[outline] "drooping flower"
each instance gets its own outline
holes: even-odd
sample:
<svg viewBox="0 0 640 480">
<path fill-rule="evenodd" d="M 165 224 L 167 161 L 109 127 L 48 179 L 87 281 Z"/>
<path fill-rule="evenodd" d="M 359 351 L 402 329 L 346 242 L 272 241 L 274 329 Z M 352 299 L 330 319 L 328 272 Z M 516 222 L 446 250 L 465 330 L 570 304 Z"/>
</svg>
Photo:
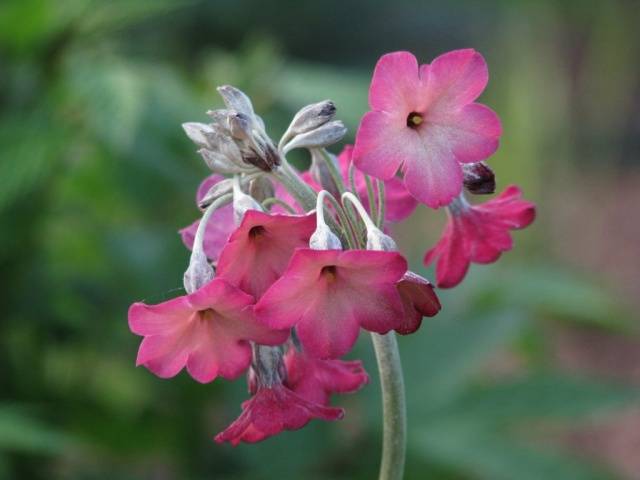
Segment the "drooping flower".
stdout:
<svg viewBox="0 0 640 480">
<path fill-rule="evenodd" d="M 225 205 L 217 210 L 207 225 L 204 238 L 204 251 L 210 261 L 216 262 L 221 251 L 235 227 L 232 205 Z M 223 176 L 214 174 L 207 177 L 200 185 L 197 191 L 196 198 L 196 202 L 198 205 L 212 186 L 224 180 Z M 195 222 L 179 231 L 183 242 L 188 249 L 192 251 L 195 236 L 200 220 L 196 220 Z"/>
<path fill-rule="evenodd" d="M 273 284 L 256 305 L 255 310 L 258 319 L 271 328 L 280 329 L 296 326 L 298 336 L 306 352 L 318 358 L 337 358 L 348 352 L 356 341 L 360 328 L 383 334 L 398 327 L 402 321 L 403 307 L 396 285 L 407 270 L 407 261 L 397 252 L 354 250 L 353 251 L 298 249 L 294 254 L 288 267 L 279 280 Z"/>
<path fill-rule="evenodd" d="M 284 271 L 295 249 L 308 246 L 309 239 L 315 228 L 315 214 L 301 215 L 268 214 L 254 210 L 246 212 L 240 225 L 231 235 L 219 258 L 217 275 L 258 299 L 277 280 Z"/>
<path fill-rule="evenodd" d="M 502 253 L 511 249 L 513 244 L 510 230 L 521 229 L 529 225 L 535 219 L 535 204 L 521 199 L 521 191 L 516 185 L 511 185 L 499 196 L 482 204 L 471 205 L 462 197 L 452 202 L 448 209 L 449 219 L 442 236 L 438 243 L 425 254 L 424 263 L 428 265 L 437 259 L 436 268 L 437 286 L 444 288 L 454 287 L 463 279 L 471 263 L 487 264 L 496 261 Z"/>
<path fill-rule="evenodd" d="M 436 315 L 441 310 L 441 305 L 432 285 L 428 280 L 413 272 L 407 271 L 397 286 L 399 292 L 403 302 L 404 311 L 403 322 L 400 326 L 395 328 L 395 331 L 404 335 L 412 333 L 418 330 L 424 316 L 431 317 Z"/>
<path fill-rule="evenodd" d="M 242 403 L 242 413 L 229 427 L 215 437 L 217 443 L 228 442 L 235 446 L 241 442 L 252 443 L 257 442 L 286 430 L 295 430 L 304 426 L 312 419 L 334 420 L 341 419 L 345 413 L 342 409 L 328 407 L 303 398 L 283 384 L 284 368 L 281 349 L 270 347 L 255 347 L 253 353 L 253 362 L 250 371 L 250 391 L 254 397 Z"/>
<path fill-rule="evenodd" d="M 254 298 L 220 278 L 215 278 L 194 292 L 156 305 L 148 305 L 141 302 L 135 303 L 130 307 L 128 315 L 130 329 L 135 334 L 144 336 L 138 352 L 137 365 L 143 365 L 162 379 L 173 377 L 185 367 L 193 378 L 202 383 L 210 382 L 219 376 L 229 379 L 235 378 L 248 368 L 251 360 L 251 349 L 249 341 L 270 345 L 282 344 L 287 338 L 290 332 L 271 330 L 255 320 L 252 306 Z"/>
<path fill-rule="evenodd" d="M 486 106 L 474 102 L 484 89 L 488 80 L 488 70 L 483 57 L 472 48 L 448 52 L 436 58 L 432 63 L 419 66 L 415 57 L 410 52 L 397 52 L 383 55 L 376 65 L 369 92 L 370 111 L 364 115 L 357 133 L 353 156 L 354 164 L 364 172 L 383 180 L 393 179 L 399 169 L 403 172 L 405 187 L 415 198 L 433 208 L 446 205 L 461 192 L 463 180 L 461 163 L 476 162 L 487 158 L 496 151 L 501 133 L 501 125 L 498 116 Z"/>
<path fill-rule="evenodd" d="M 302 398 L 282 384 L 278 384 L 268 387 L 260 385 L 254 397 L 242 403 L 242 414 L 226 429 L 215 437 L 216 443 L 228 442 L 235 446 L 241 442 L 250 443 L 258 442 L 286 430 L 297 430 L 306 425 L 311 419 L 336 420 L 341 419 L 344 414 L 343 409 L 328 407 L 313 403 Z"/>
<path fill-rule="evenodd" d="M 330 395 L 336 393 L 351 393 L 358 390 L 368 383 L 369 377 L 364 369 L 361 361 L 346 361 L 335 359 L 320 359 L 311 357 L 291 345 L 284 358 L 287 376 L 285 384 L 297 394 L 306 400 L 321 405 L 329 405 Z"/>
</svg>

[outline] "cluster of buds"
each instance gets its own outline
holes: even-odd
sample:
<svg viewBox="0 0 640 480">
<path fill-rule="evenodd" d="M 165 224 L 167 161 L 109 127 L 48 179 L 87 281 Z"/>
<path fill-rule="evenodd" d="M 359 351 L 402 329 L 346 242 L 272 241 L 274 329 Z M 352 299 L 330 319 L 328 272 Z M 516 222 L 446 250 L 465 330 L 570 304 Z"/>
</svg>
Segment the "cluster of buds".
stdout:
<svg viewBox="0 0 640 480">
<path fill-rule="evenodd" d="M 185 368 L 196 381 L 207 383 L 218 377 L 234 379 L 246 373 L 252 398 L 243 403 L 241 416 L 215 438 L 220 442 L 256 442 L 285 430 L 299 429 L 313 419 L 335 420 L 343 417 L 343 410 L 330 405 L 332 394 L 354 392 L 369 382 L 361 361 L 342 359 L 351 351 L 362 329 L 377 335 L 412 334 L 420 328 L 423 318 L 436 315 L 441 308 L 433 284 L 410 268 L 390 234 L 393 224 L 409 217 L 420 202 L 432 208 L 445 207 L 450 219 L 440 240 L 425 256 L 425 265 L 437 260 L 436 275 L 438 287 L 454 287 L 465 277 L 470 263 L 491 263 L 512 246 L 510 230 L 524 227 L 533 221 L 535 209 L 514 185 L 488 202 L 472 205 L 463 193 L 493 193 L 496 179 L 484 160 L 496 150 L 501 131 L 498 117 L 487 107 L 473 102 L 486 86 L 486 66 L 481 56 L 471 49 L 445 53 L 430 64 L 419 66 L 413 54 L 399 52 L 382 56 L 375 69 L 369 97 L 372 110 L 363 117 L 354 146 L 348 145 L 336 157 L 325 149 L 345 136 L 345 125 L 334 119 L 336 106 L 328 100 L 300 109 L 275 148 L 246 94 L 230 86 L 218 88 L 227 108 L 209 112 L 212 124 L 188 123 L 183 126 L 213 173 L 203 181 L 195 198 L 204 213 L 200 219 L 179 232 L 192 253 L 184 279 L 185 295 L 154 305 L 137 302 L 128 310 L 131 331 L 143 337 L 136 362 L 165 379 Z M 309 170 L 299 173 L 285 158 L 294 147 L 307 149 L 311 159 Z"/>
</svg>

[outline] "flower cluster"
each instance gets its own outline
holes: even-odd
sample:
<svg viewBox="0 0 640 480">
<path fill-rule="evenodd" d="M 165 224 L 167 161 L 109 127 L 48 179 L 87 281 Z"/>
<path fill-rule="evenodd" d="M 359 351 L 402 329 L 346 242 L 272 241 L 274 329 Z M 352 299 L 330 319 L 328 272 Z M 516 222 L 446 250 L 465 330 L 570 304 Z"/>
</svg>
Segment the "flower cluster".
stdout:
<svg viewBox="0 0 640 480">
<path fill-rule="evenodd" d="M 534 205 L 521 199 L 520 190 L 513 185 L 495 199 L 474 206 L 464 197 L 463 188 L 472 193 L 494 193 L 494 174 L 483 161 L 496 150 L 501 132 L 500 122 L 493 110 L 474 102 L 487 84 L 487 67 L 482 57 L 471 49 L 444 53 L 430 64 L 419 66 L 414 56 L 404 51 L 382 56 L 375 69 L 370 91 L 370 111 L 362 118 L 354 146 L 347 145 L 336 157 L 325 148 L 342 139 L 347 129 L 335 118 L 336 108 L 329 100 L 310 105 L 298 112 L 276 147 L 246 94 L 231 86 L 218 88 L 227 108 L 209 112 L 212 123 L 186 123 L 184 129 L 213 173 L 200 184 L 195 203 L 204 212 L 201 218 L 179 232 L 192 255 L 183 279 L 186 294 L 159 304 L 134 303 L 129 310 L 129 329 L 143 337 L 136 362 L 162 378 L 173 377 L 184 368 L 197 382 L 208 383 L 219 377 L 235 379 L 246 373 L 251 398 L 242 404 L 242 414 L 214 439 L 219 442 L 257 442 L 282 431 L 299 429 L 313 419 L 335 420 L 343 417 L 343 409 L 331 406 L 332 394 L 355 392 L 369 381 L 361 361 L 343 359 L 352 349 L 362 329 L 377 335 L 411 334 L 419 329 L 423 318 L 436 315 L 441 307 L 431 282 L 411 270 L 389 234 L 395 223 L 408 218 L 420 202 L 432 208 L 446 207 L 450 220 L 440 241 L 425 255 L 425 264 L 436 261 L 437 285 L 452 288 L 464 278 L 470 263 L 491 263 L 512 246 L 510 230 L 527 226 L 534 219 Z M 308 171 L 300 172 L 286 161 L 286 154 L 293 149 L 307 149 L 311 159 Z"/>
</svg>

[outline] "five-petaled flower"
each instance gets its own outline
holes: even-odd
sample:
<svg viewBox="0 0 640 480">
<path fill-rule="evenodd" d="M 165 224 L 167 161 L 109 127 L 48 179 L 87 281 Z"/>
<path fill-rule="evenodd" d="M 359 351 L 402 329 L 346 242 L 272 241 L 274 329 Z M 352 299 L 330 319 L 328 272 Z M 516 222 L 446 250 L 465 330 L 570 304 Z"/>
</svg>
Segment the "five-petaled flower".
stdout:
<svg viewBox="0 0 640 480">
<path fill-rule="evenodd" d="M 255 320 L 253 312 L 254 298 L 221 279 L 216 278 L 192 293 L 154 305 L 137 302 L 129 308 L 129 327 L 133 333 L 144 336 L 138 352 L 137 365 L 143 365 L 161 378 L 174 377 L 184 366 L 194 379 L 202 383 L 210 382 L 219 376 L 229 379 L 236 378 L 249 367 L 251 360 L 250 341 L 268 345 L 277 345 L 285 342 L 290 332 L 271 330 Z"/>
<path fill-rule="evenodd" d="M 435 246 L 426 253 L 424 263 L 428 265 L 437 259 L 436 268 L 437 285 L 442 288 L 454 287 L 464 278 L 471 262 L 482 264 L 495 262 L 503 252 L 510 250 L 514 244 L 509 230 L 521 229 L 529 225 L 535 219 L 535 204 L 521 199 L 521 191 L 516 185 L 511 185 L 501 194 L 492 200 L 476 205 L 471 205 L 462 197 L 449 205 L 449 219 L 441 238 Z"/>
<path fill-rule="evenodd" d="M 300 249 L 295 252 L 287 269 L 255 305 L 256 318 L 270 328 L 277 329 L 295 327 L 301 343 L 309 354 L 321 358 L 337 358 L 347 353 L 356 341 L 360 328 L 383 334 L 400 326 L 402 322 L 403 307 L 402 300 L 396 286 L 407 270 L 407 261 L 397 252 L 354 250 L 349 251 Z"/>
<path fill-rule="evenodd" d="M 283 273 L 295 249 L 308 246 L 309 239 L 315 228 L 315 214 L 303 215 L 268 214 L 255 210 L 251 210 L 246 212 L 239 227 L 231 235 L 219 258 L 217 274 L 258 299 Z"/>
<path fill-rule="evenodd" d="M 406 188 L 415 198 L 433 208 L 446 205 L 461 192 L 463 180 L 461 163 L 476 162 L 487 158 L 496 151 L 501 133 L 501 125 L 498 116 L 486 106 L 474 102 L 484 89 L 488 80 L 488 70 L 483 57 L 472 48 L 448 52 L 438 57 L 430 64 L 419 65 L 414 55 L 408 52 L 397 52 L 383 55 L 376 65 L 369 93 L 370 111 L 363 117 L 357 133 L 353 157 L 356 166 L 364 172 L 383 180 L 392 179 L 401 168 Z"/>
</svg>

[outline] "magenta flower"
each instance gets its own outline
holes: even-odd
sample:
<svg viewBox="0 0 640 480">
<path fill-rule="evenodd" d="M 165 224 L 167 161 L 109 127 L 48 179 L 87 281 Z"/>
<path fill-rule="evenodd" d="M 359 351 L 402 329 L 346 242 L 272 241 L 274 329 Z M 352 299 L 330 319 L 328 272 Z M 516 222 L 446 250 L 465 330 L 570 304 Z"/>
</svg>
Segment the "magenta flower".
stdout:
<svg viewBox="0 0 640 480">
<path fill-rule="evenodd" d="M 446 205 L 462 191 L 463 175 L 460 163 L 477 162 L 487 158 L 496 151 L 501 133 L 501 125 L 498 116 L 487 107 L 473 101 L 483 92 L 488 80 L 488 70 L 483 57 L 472 48 L 445 53 L 430 63 L 419 66 L 415 56 L 408 52 L 397 52 L 383 55 L 376 65 L 369 92 L 370 111 L 363 117 L 357 133 L 353 156 L 356 166 L 364 172 L 383 180 L 393 179 L 399 169 L 403 171 L 405 187 L 415 198 L 433 208 Z"/>
<path fill-rule="evenodd" d="M 228 442 L 235 446 L 241 442 L 250 443 L 258 442 L 286 430 L 297 430 L 306 425 L 311 419 L 336 420 L 341 419 L 345 413 L 342 409 L 327 407 L 307 401 L 290 390 L 280 383 L 276 383 L 271 386 L 259 386 L 257 392 L 253 397 L 242 404 L 242 413 L 229 427 L 215 437 L 215 441 L 219 443 Z"/>
<path fill-rule="evenodd" d="M 271 328 L 282 329 L 295 326 L 299 338 L 307 353 L 319 358 L 337 358 L 347 353 L 356 341 L 360 327 L 373 332 L 384 333 L 399 327 L 402 321 L 403 307 L 396 285 L 407 270 L 406 260 L 396 252 L 353 250 L 348 251 L 299 249 L 294 254 L 288 267 L 280 279 L 264 294 L 255 307 L 257 318 Z"/>
<path fill-rule="evenodd" d="M 227 205 L 217 209 L 211 220 L 207 225 L 204 238 L 204 251 L 207 256 L 212 262 L 216 262 L 221 251 L 235 227 L 232 205 Z M 225 178 L 220 175 L 213 174 L 205 178 L 198 188 L 196 196 L 196 204 L 199 204 L 211 187 Z M 198 220 L 179 231 L 183 242 L 188 249 L 192 250 L 196 232 L 200 221 Z"/>
<path fill-rule="evenodd" d="M 321 405 L 329 405 L 330 395 L 334 393 L 351 393 L 358 390 L 368 383 L 369 377 L 364 369 L 361 361 L 346 361 L 334 359 L 320 359 L 311 357 L 291 346 L 284 357 L 286 369 L 286 385 L 298 395 L 308 401 Z"/>
<path fill-rule="evenodd" d="M 258 299 L 283 273 L 295 249 L 308 246 L 309 239 L 315 228 L 315 214 L 298 216 L 279 214 L 270 215 L 259 211 L 251 210 L 246 212 L 240 225 L 232 235 L 220 255 L 217 274 Z"/>
<path fill-rule="evenodd" d="M 454 287 L 463 279 L 471 263 L 487 264 L 496 261 L 502 253 L 511 249 L 513 242 L 509 231 L 526 227 L 535 219 L 535 204 L 521 199 L 521 191 L 516 185 L 511 185 L 504 192 L 494 199 L 478 205 L 470 205 L 463 199 L 454 201 L 449 207 L 449 219 L 442 236 L 438 243 L 425 254 L 424 263 L 428 265 L 437 259 L 436 268 L 437 286 L 444 288 Z"/>
<path fill-rule="evenodd" d="M 194 379 L 202 383 L 210 382 L 219 376 L 229 379 L 237 378 L 249 366 L 251 359 L 251 349 L 249 341 L 267 345 L 277 345 L 285 342 L 290 332 L 271 330 L 255 320 L 252 307 L 254 298 L 221 279 L 216 278 L 194 292 L 156 305 L 149 305 L 139 302 L 130 307 L 128 315 L 130 329 L 135 334 L 144 336 L 139 349 L 136 364 L 144 366 L 161 378 L 174 377 L 184 366 Z"/>
</svg>

